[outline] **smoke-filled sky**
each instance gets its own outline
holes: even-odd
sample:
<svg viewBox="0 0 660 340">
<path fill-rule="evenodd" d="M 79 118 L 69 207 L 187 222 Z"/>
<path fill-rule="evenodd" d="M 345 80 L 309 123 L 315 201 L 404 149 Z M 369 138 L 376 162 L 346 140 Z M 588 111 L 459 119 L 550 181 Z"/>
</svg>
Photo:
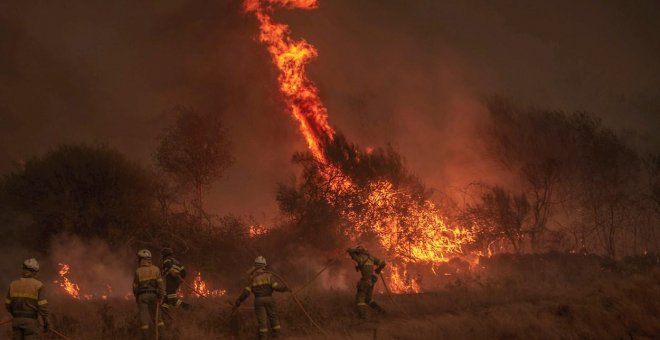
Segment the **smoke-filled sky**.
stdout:
<svg viewBox="0 0 660 340">
<path fill-rule="evenodd" d="M 480 102 L 485 96 L 500 95 L 524 105 L 572 111 L 585 110 L 600 116 L 605 124 L 629 136 L 633 142 L 650 151 L 660 147 L 660 19 L 660 3 L 653 0 L 625 1 L 559 1 L 321 0 L 319 10 L 278 12 L 275 18 L 290 24 L 295 37 L 303 37 L 318 48 L 320 57 L 309 66 L 310 76 L 318 85 L 329 111 L 331 124 L 361 146 L 381 146 L 389 142 L 406 157 L 412 170 L 432 187 L 441 189 L 491 177 L 491 169 L 479 159 L 475 124 L 484 117 Z M 207 209 L 214 213 L 250 213 L 259 219 L 272 217 L 275 210 L 274 191 L 277 182 L 290 181 L 298 171 L 289 161 L 293 152 L 306 150 L 295 123 L 286 113 L 277 93 L 276 73 L 263 46 L 256 41 L 257 26 L 255 19 L 242 13 L 240 1 L 204 1 L 162 0 L 154 3 L 98 0 L 74 2 L 0 2 L 0 174 L 9 171 L 13 164 L 62 143 L 102 143 L 115 147 L 135 160 L 150 166 L 159 133 L 172 121 L 172 107 L 182 105 L 223 115 L 233 141 L 234 165 L 209 192 Z"/>
</svg>

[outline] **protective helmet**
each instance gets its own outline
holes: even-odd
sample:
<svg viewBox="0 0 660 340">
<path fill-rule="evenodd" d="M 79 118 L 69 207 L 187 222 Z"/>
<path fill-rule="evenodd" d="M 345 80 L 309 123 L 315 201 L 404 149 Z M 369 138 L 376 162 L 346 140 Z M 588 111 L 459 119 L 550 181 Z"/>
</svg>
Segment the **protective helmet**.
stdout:
<svg viewBox="0 0 660 340">
<path fill-rule="evenodd" d="M 152 256 L 151 252 L 147 249 L 141 249 L 143 250 L 139 250 L 137 253 L 138 258 L 143 259 L 151 259 L 152 257 Z"/>
<path fill-rule="evenodd" d="M 23 263 L 23 268 L 34 272 L 38 272 L 40 268 L 39 265 L 38 261 L 34 258 L 29 258 L 31 259 L 26 259 Z"/>
<path fill-rule="evenodd" d="M 161 250 L 161 255 L 162 257 L 169 256 L 174 254 L 174 252 L 172 248 L 166 247 Z"/>
<path fill-rule="evenodd" d="M 264 267 L 268 264 L 267 263 L 266 259 L 262 256 L 258 256 L 254 261 L 254 266 L 259 267 Z"/>
<path fill-rule="evenodd" d="M 347 252 L 350 253 L 365 253 L 367 252 L 366 248 L 365 248 L 361 245 L 358 245 L 351 247 L 347 249 Z"/>
</svg>

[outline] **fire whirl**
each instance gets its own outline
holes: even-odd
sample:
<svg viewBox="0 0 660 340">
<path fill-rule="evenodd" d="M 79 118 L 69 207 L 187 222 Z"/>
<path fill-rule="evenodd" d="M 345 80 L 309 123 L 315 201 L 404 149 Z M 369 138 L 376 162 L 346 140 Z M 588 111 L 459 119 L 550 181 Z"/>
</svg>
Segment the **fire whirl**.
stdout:
<svg viewBox="0 0 660 340">
<path fill-rule="evenodd" d="M 448 226 L 435 205 L 429 200 L 414 198 L 412 194 L 386 180 L 376 179 L 365 185 L 357 185 L 349 174 L 343 172 L 340 166 L 328 160 L 327 149 L 337 136 L 335 131 L 328 122 L 328 113 L 319 96 L 317 87 L 308 79 L 304 66 L 317 56 L 317 50 L 305 40 L 293 40 L 287 25 L 273 22 L 270 14 L 274 8 L 279 7 L 310 10 L 318 7 L 318 0 L 244 0 L 244 11 L 255 14 L 260 26 L 259 40 L 265 44 L 273 62 L 279 71 L 278 82 L 284 100 L 319 167 L 319 171 L 330 189 L 327 200 L 353 228 L 349 236 L 358 241 L 361 235 L 369 233 L 375 234 L 380 245 L 396 264 L 389 270 L 389 278 L 394 292 L 420 292 L 421 288 L 410 276 L 407 265 L 411 263 L 434 264 L 447 261 L 452 257 L 463 254 L 462 247 L 473 240 L 471 233 L 464 228 Z M 360 202 L 346 204 L 340 201 L 349 195 L 360 198 Z M 373 150 L 364 153 L 372 154 Z"/>
</svg>

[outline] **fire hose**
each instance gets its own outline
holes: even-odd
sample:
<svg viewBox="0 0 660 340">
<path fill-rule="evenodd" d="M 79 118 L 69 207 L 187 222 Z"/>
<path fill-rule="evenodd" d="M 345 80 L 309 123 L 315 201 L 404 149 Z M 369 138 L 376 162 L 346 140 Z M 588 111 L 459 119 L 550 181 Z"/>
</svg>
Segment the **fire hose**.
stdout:
<svg viewBox="0 0 660 340">
<path fill-rule="evenodd" d="M 73 340 L 56 330 L 51 328 L 48 328 L 48 331 L 53 333 L 60 337 L 61 338 L 67 340 Z M 0 322 L 0 326 L 3 325 L 10 323 L 13 319 L 10 319 Z"/>
<path fill-rule="evenodd" d="M 327 332 L 319 325 L 314 320 L 309 314 L 298 299 L 293 291 L 289 290 L 291 291 L 289 291 L 294 301 L 310 321 L 325 337 L 329 336 Z M 284 279 L 283 277 L 272 271 L 268 271 L 272 274 L 282 282 L 286 287 L 290 287 Z"/>
<path fill-rule="evenodd" d="M 320 271 L 316 273 L 314 277 L 302 286 L 295 291 L 296 294 L 299 293 L 306 288 L 312 283 L 325 271 L 338 261 L 341 253 L 335 256 L 336 257 L 331 258 L 327 265 L 320 270 Z"/>
</svg>

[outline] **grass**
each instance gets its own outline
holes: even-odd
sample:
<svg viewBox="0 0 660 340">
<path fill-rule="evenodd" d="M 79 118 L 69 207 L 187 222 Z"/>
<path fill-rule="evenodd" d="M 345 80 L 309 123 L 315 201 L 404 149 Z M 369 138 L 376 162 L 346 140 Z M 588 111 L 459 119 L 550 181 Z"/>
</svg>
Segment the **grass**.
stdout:
<svg viewBox="0 0 660 340">
<path fill-rule="evenodd" d="M 378 294 L 375 299 L 389 312 L 383 316 L 372 314 L 368 321 L 359 321 L 355 317 L 352 291 L 307 291 L 298 296 L 313 318 L 335 339 L 660 339 L 660 268 L 657 264 L 640 269 L 625 265 L 603 265 L 601 260 L 561 256 L 554 258 L 538 256 L 532 258 L 509 258 L 491 259 L 478 271 L 454 277 L 434 292 L 410 295 L 395 295 L 391 301 L 386 295 Z M 106 301 L 74 301 L 67 298 L 51 301 L 54 327 L 74 339 L 136 339 L 138 326 L 134 302 L 121 299 Z M 169 339 L 219 339 L 226 338 L 247 339 L 255 337 L 256 325 L 250 301 L 246 302 L 236 314 L 231 315 L 231 307 L 222 298 L 212 299 L 192 299 L 196 309 L 188 312 L 180 310 L 172 311 L 167 330 Z M 277 298 L 284 335 L 286 339 L 314 339 L 322 337 L 287 295 L 279 294 Z M 5 328 L 0 335 L 7 334 L 9 326 Z"/>
</svg>

